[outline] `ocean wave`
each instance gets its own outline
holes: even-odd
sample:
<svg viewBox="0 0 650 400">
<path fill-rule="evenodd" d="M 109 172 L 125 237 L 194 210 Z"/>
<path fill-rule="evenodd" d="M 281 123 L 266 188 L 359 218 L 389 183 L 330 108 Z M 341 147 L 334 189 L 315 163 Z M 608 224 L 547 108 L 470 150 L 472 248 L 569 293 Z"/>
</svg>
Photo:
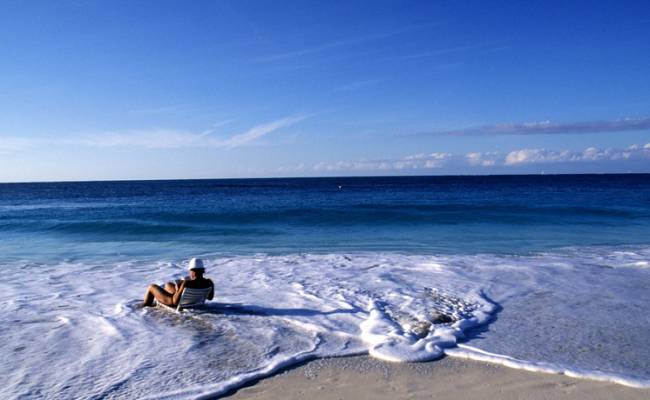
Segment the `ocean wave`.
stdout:
<svg viewBox="0 0 650 400">
<path fill-rule="evenodd" d="M 492 226 L 496 229 L 524 229 L 531 226 L 547 229 L 553 226 L 572 226 L 577 229 L 582 226 L 615 227 L 641 224 L 649 216 L 638 211 L 607 208 L 581 207 L 543 207 L 508 205 L 434 204 L 425 205 L 411 204 L 357 204 L 338 207 L 289 207 L 269 209 L 250 207 L 244 210 L 228 209 L 209 211 L 165 211 L 117 206 L 87 207 L 47 207 L 35 206 L 0 212 L 0 231 L 35 232 L 47 232 L 105 234 L 117 233 L 127 235 L 156 234 L 206 234 L 225 235 L 230 232 L 235 235 L 247 232 L 254 234 L 265 234 L 290 229 L 357 227 L 365 232 L 375 227 L 396 228 L 410 227 L 416 231 L 458 226 Z"/>
</svg>

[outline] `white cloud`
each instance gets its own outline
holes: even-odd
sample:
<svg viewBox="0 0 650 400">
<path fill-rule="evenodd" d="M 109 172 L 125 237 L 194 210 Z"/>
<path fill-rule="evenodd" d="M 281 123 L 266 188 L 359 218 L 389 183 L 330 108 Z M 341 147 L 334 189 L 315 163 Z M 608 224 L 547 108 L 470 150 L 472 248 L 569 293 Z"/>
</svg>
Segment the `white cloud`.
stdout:
<svg viewBox="0 0 650 400">
<path fill-rule="evenodd" d="M 650 129 L 650 117 L 644 118 L 627 118 L 618 120 L 602 121 L 585 121 L 556 123 L 548 120 L 544 121 L 517 123 L 503 123 L 432 132 L 425 133 L 431 135 L 467 136 L 516 135 L 565 134 L 578 134 L 597 133 L 618 132 L 637 131 Z"/>
<path fill-rule="evenodd" d="M 494 166 L 498 161 L 500 157 L 499 153 L 493 152 L 487 152 L 483 153 L 479 152 L 473 152 L 465 154 L 466 161 L 469 165 L 474 166 Z"/>
<path fill-rule="evenodd" d="M 562 162 L 569 161 L 571 153 L 568 151 L 557 152 L 557 151 L 542 149 L 522 149 L 520 150 L 512 151 L 506 155 L 504 162 L 505 165 L 527 164 L 534 163 Z"/>
<path fill-rule="evenodd" d="M 8 153 L 25 149 L 39 144 L 42 141 L 39 139 L 35 139 L 16 137 L 0 136 L 0 153 Z"/>
<path fill-rule="evenodd" d="M 365 43 L 384 39 L 424 28 L 432 27 L 438 25 L 438 23 L 423 23 L 423 24 L 407 26 L 393 30 L 364 36 L 347 38 L 332 42 L 320 43 L 314 46 L 281 53 L 264 56 L 256 59 L 257 62 L 271 62 L 284 61 L 299 58 L 305 56 L 317 54 L 339 48 L 352 47 Z"/>
<path fill-rule="evenodd" d="M 235 135 L 225 140 L 221 140 L 213 139 L 211 144 L 215 147 L 224 147 L 231 148 L 243 146 L 249 144 L 266 135 L 281 128 L 287 127 L 303 120 L 307 117 L 303 116 L 299 116 L 297 117 L 288 117 L 268 123 L 256 126 L 243 133 Z"/>
<path fill-rule="evenodd" d="M 486 50 L 503 49 L 507 47 L 502 46 L 498 46 L 495 44 L 481 44 L 479 45 L 471 45 L 454 47 L 448 48 L 444 48 L 436 50 L 424 52 L 408 55 L 401 58 L 405 60 L 426 58 L 429 57 L 433 57 L 447 54 L 464 52 L 478 50 Z"/>
<path fill-rule="evenodd" d="M 335 88 L 330 91 L 332 93 L 346 92 L 353 91 L 364 88 L 372 86 L 377 84 L 382 81 L 378 79 L 369 79 L 367 80 L 361 80 L 346 84 Z"/>
<path fill-rule="evenodd" d="M 275 170 L 279 173 L 297 173 L 305 170 L 306 167 L 304 163 L 299 163 L 294 165 L 288 166 L 280 166 Z"/>
<path fill-rule="evenodd" d="M 65 143 L 75 145 L 82 145 L 94 147 L 134 147 L 155 148 L 159 149 L 170 148 L 191 147 L 205 145 L 209 145 L 211 139 L 205 134 L 198 134 L 189 132 L 159 129 L 154 130 L 139 130 L 123 132 L 108 132 L 99 134 L 87 135 L 75 138 L 67 139 Z"/>
<path fill-rule="evenodd" d="M 292 125 L 307 118 L 303 116 L 289 117 L 256 126 L 242 133 L 223 139 L 210 136 L 213 131 L 209 130 L 201 133 L 167 130 L 133 131 L 123 133 L 119 132 L 88 136 L 79 141 L 80 144 L 102 147 L 125 146 L 152 148 L 210 147 L 215 148 L 234 148 L 252 144 L 264 136 L 279 129 Z"/>
<path fill-rule="evenodd" d="M 525 149 L 513 151 L 507 154 L 504 160 L 504 164 L 509 166 L 527 164 L 547 163 L 570 162 L 579 162 L 612 161 L 650 158 L 650 143 L 643 146 L 639 145 L 633 145 L 625 149 L 614 149 L 610 148 L 604 149 L 599 149 L 590 147 L 582 151 L 573 151 L 565 150 L 559 151 L 543 149 Z"/>
<path fill-rule="evenodd" d="M 135 130 L 120 132 L 108 132 L 75 136 L 63 138 L 43 137 L 20 138 L 16 137 L 0 137 L 0 152 L 8 152 L 20 150 L 30 147 L 55 145 L 59 144 L 75 146 L 104 147 L 139 147 L 153 149 L 166 149 L 196 147 L 227 148 L 235 148 L 253 144 L 266 135 L 304 120 L 307 116 L 285 117 L 268 123 L 258 125 L 246 131 L 227 138 L 219 138 L 212 136 L 215 128 L 198 133 L 194 132 L 164 129 Z"/>
<path fill-rule="evenodd" d="M 359 161 L 340 161 L 332 163 L 326 163 L 322 162 L 314 165 L 312 169 L 316 171 L 397 171 L 442 168 L 447 162 L 453 158 L 453 154 L 447 153 L 435 152 L 428 154 L 422 153 L 406 156 L 399 159 L 363 160 Z"/>
<path fill-rule="evenodd" d="M 314 171 L 321 172 L 406 172 L 423 171 L 448 167 L 512 167 L 530 164 L 593 162 L 613 162 L 627 160 L 650 160 L 650 143 L 643 145 L 633 145 L 624 149 L 601 149 L 590 147 L 582 151 L 535 149 L 523 149 L 512 151 L 508 153 L 490 152 L 471 152 L 461 155 L 442 152 L 426 153 L 419 153 L 395 159 L 325 162 L 317 163 L 310 168 Z M 302 163 L 301 168 L 305 170 L 310 169 Z"/>
</svg>

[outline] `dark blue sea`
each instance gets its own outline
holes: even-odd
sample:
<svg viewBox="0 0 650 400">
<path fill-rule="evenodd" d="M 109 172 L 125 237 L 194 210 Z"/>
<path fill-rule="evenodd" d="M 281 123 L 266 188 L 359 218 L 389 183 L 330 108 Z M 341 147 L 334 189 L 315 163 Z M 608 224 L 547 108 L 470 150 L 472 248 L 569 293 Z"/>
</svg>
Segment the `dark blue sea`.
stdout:
<svg viewBox="0 0 650 400">
<path fill-rule="evenodd" d="M 492 253 L 521 254 L 570 246 L 635 245 L 650 244 L 650 175 L 644 174 L 610 175 L 412 177 L 142 181 L 0 184 L 0 250 L 7 258 L 42 255 L 56 258 L 89 257 L 97 254 L 121 256 L 150 256 L 190 254 L 220 254 L 367 251 L 392 251 L 433 254 L 442 253 L 463 254 Z"/>
<path fill-rule="evenodd" d="M 650 192 L 650 174 L 608 175 L 457 176 L 28 183 L 0 184 L 0 268 L 8 278 L 0 281 L 1 339 L 4 355 L 0 361 L 0 398 L 188 398 L 217 395 L 296 363 L 313 358 L 365 354 L 389 361 L 418 362 L 461 356 L 539 371 L 559 373 L 650 389 Z M 206 310 L 176 315 L 160 309 L 141 308 L 139 304 L 147 284 L 185 277 L 188 259 L 201 256 L 216 287 L 215 299 Z M 446 313 L 452 322 L 438 323 L 433 316 Z"/>
</svg>

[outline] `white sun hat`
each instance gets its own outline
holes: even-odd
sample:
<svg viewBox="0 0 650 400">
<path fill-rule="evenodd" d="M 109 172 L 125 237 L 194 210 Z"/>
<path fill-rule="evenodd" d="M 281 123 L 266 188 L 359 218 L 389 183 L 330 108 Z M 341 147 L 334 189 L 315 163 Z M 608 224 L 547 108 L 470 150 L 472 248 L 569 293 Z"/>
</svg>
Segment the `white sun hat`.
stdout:
<svg viewBox="0 0 650 400">
<path fill-rule="evenodd" d="M 204 265 L 202 260 L 198 258 L 192 258 L 189 263 L 188 268 L 188 270 L 203 269 L 205 269 Z"/>
</svg>

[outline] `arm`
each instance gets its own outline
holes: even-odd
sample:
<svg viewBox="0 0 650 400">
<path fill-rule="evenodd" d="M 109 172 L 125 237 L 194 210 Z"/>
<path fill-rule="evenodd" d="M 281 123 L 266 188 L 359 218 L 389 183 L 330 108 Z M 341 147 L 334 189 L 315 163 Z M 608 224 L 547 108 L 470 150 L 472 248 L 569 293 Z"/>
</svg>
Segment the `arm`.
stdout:
<svg viewBox="0 0 650 400">
<path fill-rule="evenodd" d="M 185 287 L 186 282 L 187 281 L 183 280 L 179 282 L 181 283 L 177 283 L 177 289 L 173 296 L 173 305 L 175 306 L 179 304 L 182 293 Z"/>
<path fill-rule="evenodd" d="M 177 289 L 179 288 L 181 283 L 185 280 L 186 281 L 192 279 L 188 276 L 185 277 L 180 279 L 177 279 L 174 281 Z"/>
<path fill-rule="evenodd" d="M 209 279 L 207 280 L 210 282 L 211 288 L 210 292 L 207 297 L 208 300 L 212 300 L 214 296 L 214 286 L 213 282 Z"/>
</svg>

